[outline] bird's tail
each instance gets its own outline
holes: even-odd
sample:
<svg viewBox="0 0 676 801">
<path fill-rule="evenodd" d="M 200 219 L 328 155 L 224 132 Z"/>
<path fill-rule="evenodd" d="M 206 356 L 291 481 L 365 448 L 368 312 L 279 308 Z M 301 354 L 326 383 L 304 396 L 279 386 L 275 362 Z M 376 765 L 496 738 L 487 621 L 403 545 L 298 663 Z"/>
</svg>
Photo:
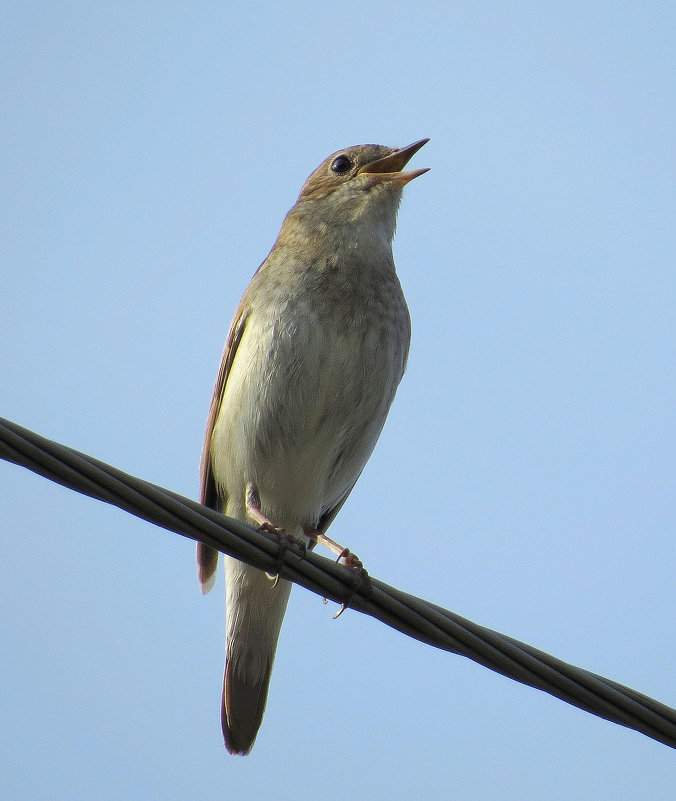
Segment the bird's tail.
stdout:
<svg viewBox="0 0 676 801">
<path fill-rule="evenodd" d="M 225 557 L 226 583 L 226 659 L 222 703 L 222 727 L 226 748 L 230 753 L 244 755 L 249 753 L 253 745 L 264 714 L 271 673 L 278 639 L 292 584 L 281 579 L 275 584 L 266 574 L 231 557 Z"/>
<path fill-rule="evenodd" d="M 198 541 L 196 551 L 198 570 L 198 577 L 202 593 L 207 594 L 213 587 L 215 582 L 219 556 L 219 551 L 204 544 Z"/>
</svg>

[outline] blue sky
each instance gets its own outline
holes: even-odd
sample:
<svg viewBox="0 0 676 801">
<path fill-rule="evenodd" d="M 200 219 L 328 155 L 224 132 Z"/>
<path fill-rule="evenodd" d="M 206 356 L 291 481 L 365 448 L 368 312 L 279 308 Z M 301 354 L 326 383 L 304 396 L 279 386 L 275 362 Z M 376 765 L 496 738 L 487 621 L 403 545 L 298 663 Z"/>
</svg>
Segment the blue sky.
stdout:
<svg viewBox="0 0 676 801">
<path fill-rule="evenodd" d="M 305 178 L 327 154 L 364 141 L 398 146 L 431 136 L 414 163 L 432 170 L 405 189 L 394 253 L 414 324 L 409 366 L 376 452 L 330 533 L 358 553 L 374 576 L 675 706 L 674 633 L 675 427 L 675 6 L 670 3 L 360 3 L 301 3 L 5 3 L 2 30 L 2 214 L 3 313 L 0 317 L 0 415 L 154 482 L 194 497 L 204 424 L 223 341 L 241 293 L 269 249 Z M 197 592 L 192 543 L 1 462 L 0 781 L 3 799 L 307 798 L 672 799 L 676 771 L 672 750 L 465 661 L 422 645 L 354 612 L 332 621 L 333 608 L 299 588 L 294 591 L 280 642 L 264 726 L 249 759 L 230 758 L 221 746 L 219 704 L 223 651 L 223 581 L 207 599 Z"/>
</svg>

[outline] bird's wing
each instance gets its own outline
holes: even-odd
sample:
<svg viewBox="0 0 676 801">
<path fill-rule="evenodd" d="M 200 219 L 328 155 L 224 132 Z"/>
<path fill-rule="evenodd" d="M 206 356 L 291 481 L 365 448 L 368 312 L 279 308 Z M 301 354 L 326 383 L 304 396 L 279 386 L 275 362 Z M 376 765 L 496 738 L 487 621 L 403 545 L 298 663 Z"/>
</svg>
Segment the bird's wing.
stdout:
<svg viewBox="0 0 676 801">
<path fill-rule="evenodd" d="M 210 406 L 201 460 L 200 471 L 201 486 L 200 491 L 200 503 L 219 512 L 219 496 L 213 473 L 211 454 L 211 442 L 214 428 L 225 392 L 228 377 L 249 316 L 249 309 L 245 306 L 243 298 L 236 312 L 226 340 Z M 203 593 L 207 593 L 214 584 L 218 560 L 218 551 L 202 543 L 197 543 L 198 575 Z"/>
<path fill-rule="evenodd" d="M 324 512 L 321 517 L 317 527 L 317 531 L 322 534 L 324 534 L 344 504 L 359 478 L 361 474 L 361 470 L 354 481 L 334 506 Z"/>
</svg>

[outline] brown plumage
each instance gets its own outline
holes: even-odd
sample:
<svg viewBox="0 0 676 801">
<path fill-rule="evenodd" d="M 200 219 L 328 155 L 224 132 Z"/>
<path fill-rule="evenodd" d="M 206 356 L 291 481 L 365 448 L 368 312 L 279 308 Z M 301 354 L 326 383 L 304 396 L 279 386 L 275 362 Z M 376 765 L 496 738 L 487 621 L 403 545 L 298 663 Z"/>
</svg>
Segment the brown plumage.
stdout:
<svg viewBox="0 0 676 801">
<path fill-rule="evenodd" d="M 427 139 L 402 149 L 371 145 L 356 146 L 331 155 L 308 178 L 295 205 L 288 214 L 273 249 L 254 276 L 237 309 L 227 339 L 209 413 L 201 469 L 203 504 L 257 526 L 266 521 L 309 543 L 314 531 L 324 533 L 354 486 L 375 445 L 405 367 L 410 337 L 409 315 L 395 270 L 391 247 L 402 187 L 425 170 L 401 171 Z M 231 753 L 246 754 L 251 750 L 263 716 L 277 642 L 291 587 L 288 581 L 273 582 L 265 573 L 225 556 L 227 628 L 222 720 L 225 745 Z M 203 545 L 197 545 L 198 573 L 204 593 L 213 586 L 219 553 Z"/>
</svg>

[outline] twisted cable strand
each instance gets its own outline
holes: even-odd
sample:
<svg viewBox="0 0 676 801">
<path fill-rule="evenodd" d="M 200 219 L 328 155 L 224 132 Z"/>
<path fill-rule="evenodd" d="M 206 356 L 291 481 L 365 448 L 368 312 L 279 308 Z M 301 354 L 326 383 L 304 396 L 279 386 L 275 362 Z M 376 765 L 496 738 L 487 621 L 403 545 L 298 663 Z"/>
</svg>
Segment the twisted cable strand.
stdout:
<svg viewBox="0 0 676 801">
<path fill-rule="evenodd" d="M 676 710 L 623 685 L 567 663 L 524 643 L 474 623 L 452 612 L 373 579 L 369 593 L 352 592 L 353 575 L 348 569 L 312 552 L 303 555 L 296 546 L 289 546 L 280 575 L 338 603 L 350 595 L 350 607 L 373 617 L 411 637 L 444 650 L 467 657 L 502 675 L 546 692 L 572 705 L 676 748 Z M 237 520 L 222 515 L 178 494 L 125 473 L 92 457 L 42 437 L 0 417 L 0 458 L 25 467 L 61 485 L 116 506 L 149 522 L 210 546 L 264 570 L 276 566 L 278 545 L 272 537 Z"/>
</svg>

